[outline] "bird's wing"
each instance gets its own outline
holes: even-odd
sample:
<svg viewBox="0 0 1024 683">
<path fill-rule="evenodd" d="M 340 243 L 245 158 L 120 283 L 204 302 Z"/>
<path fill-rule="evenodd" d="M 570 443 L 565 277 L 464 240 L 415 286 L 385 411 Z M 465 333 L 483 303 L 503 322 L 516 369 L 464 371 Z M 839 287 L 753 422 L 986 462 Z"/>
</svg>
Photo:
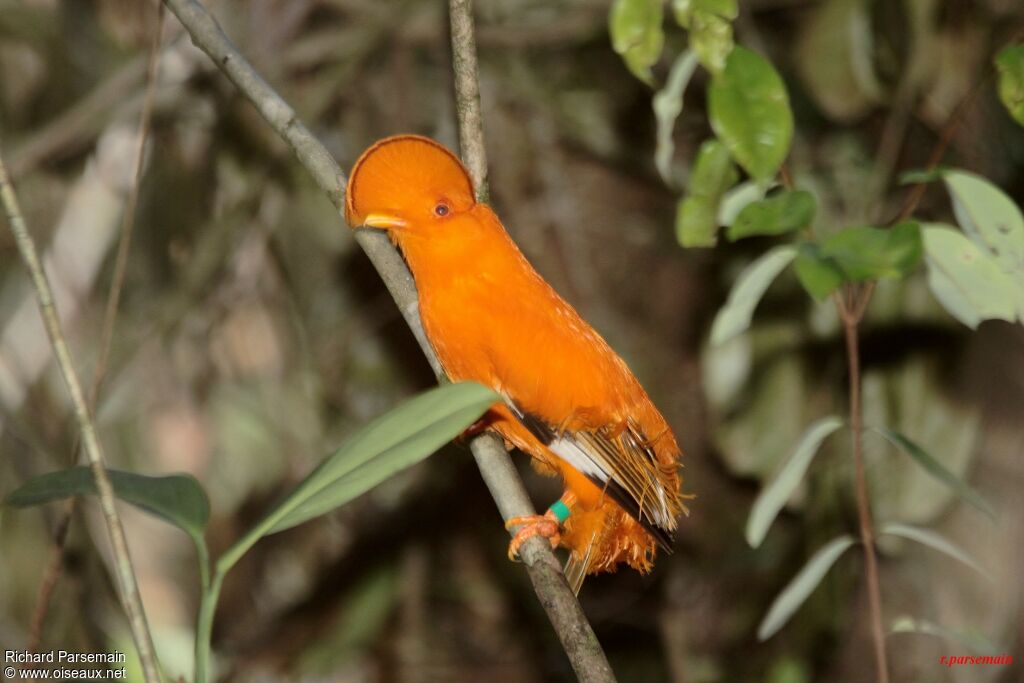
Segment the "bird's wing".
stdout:
<svg viewBox="0 0 1024 683">
<path fill-rule="evenodd" d="M 659 469 L 657 456 L 649 440 L 632 421 L 628 421 L 619 429 L 605 428 L 593 430 L 562 430 L 523 410 L 512 399 L 506 399 L 506 404 L 519 421 L 546 447 L 590 480 L 646 529 L 666 551 L 671 551 L 672 535 L 679 511 L 675 496 L 666 491 L 658 475 Z"/>
</svg>

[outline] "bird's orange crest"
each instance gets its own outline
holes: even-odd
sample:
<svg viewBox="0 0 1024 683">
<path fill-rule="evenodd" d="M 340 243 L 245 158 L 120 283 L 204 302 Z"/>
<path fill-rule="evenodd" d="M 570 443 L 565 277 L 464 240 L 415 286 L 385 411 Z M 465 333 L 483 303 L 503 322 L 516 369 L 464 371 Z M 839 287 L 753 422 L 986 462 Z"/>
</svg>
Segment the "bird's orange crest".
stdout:
<svg viewBox="0 0 1024 683">
<path fill-rule="evenodd" d="M 373 227 L 397 227 L 401 222 L 421 224 L 433 218 L 443 217 L 447 211 L 466 210 L 475 203 L 471 181 L 467 171 L 455 155 L 438 143 L 428 138 L 415 135 L 398 135 L 381 140 L 365 151 L 353 167 L 346 192 L 345 217 L 350 226 L 356 227 L 367 224 L 367 216 L 378 215 L 382 223 Z M 386 224 L 386 218 L 394 219 L 393 224 Z"/>
</svg>

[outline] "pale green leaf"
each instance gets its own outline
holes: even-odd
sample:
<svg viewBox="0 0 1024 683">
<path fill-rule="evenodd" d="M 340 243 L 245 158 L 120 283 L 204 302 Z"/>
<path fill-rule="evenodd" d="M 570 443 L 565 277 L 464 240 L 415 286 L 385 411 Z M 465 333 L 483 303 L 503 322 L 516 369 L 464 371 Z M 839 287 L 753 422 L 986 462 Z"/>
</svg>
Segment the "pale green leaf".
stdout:
<svg viewBox="0 0 1024 683">
<path fill-rule="evenodd" d="M 786 89 L 781 78 L 769 62 L 750 50 L 737 46 L 730 52 L 724 69 L 713 77 L 708 93 L 708 112 L 714 132 L 728 147 L 735 160 L 756 180 L 763 183 L 772 178 L 788 154 L 793 132 L 793 118 Z"/>
<path fill-rule="evenodd" d="M 423 393 L 375 420 L 361 430 L 310 474 L 268 514 L 261 526 L 265 528 L 264 535 L 293 527 L 342 505 L 400 471 L 424 459 L 461 432 L 501 398 L 495 392 L 478 384 L 466 382 L 441 386 Z"/>
<path fill-rule="evenodd" d="M 711 332 L 711 343 L 715 345 L 721 344 L 748 328 L 755 308 L 770 284 L 796 257 L 797 248 L 790 245 L 774 247 L 748 266 L 740 275 L 732 289 L 724 306 L 716 315 Z"/>
<path fill-rule="evenodd" d="M 961 228 L 979 247 L 990 252 L 1004 271 L 1017 273 L 1019 278 L 1024 278 L 1024 216 L 1013 200 L 999 188 L 981 176 L 963 171 L 948 171 L 943 176 L 954 202 L 954 210 Z"/>
<path fill-rule="evenodd" d="M 981 321 L 989 319 L 1000 319 L 1013 322 L 1024 308 L 1021 290 L 1002 269 L 994 259 L 956 229 L 940 224 L 930 224 L 923 227 L 922 233 L 931 290 L 948 312 L 966 325 L 973 328 Z"/>
<path fill-rule="evenodd" d="M 800 607 L 819 584 L 830 569 L 844 552 L 857 542 L 849 535 L 843 535 L 834 539 L 818 550 L 773 602 L 758 628 L 757 636 L 760 641 L 766 640 L 776 633 Z"/>
<path fill-rule="evenodd" d="M 662 50 L 664 39 L 662 25 L 663 9 L 661 0 L 615 0 L 610 10 L 609 23 L 610 33 L 613 49 L 622 56 L 630 71 L 641 80 L 650 85 L 654 83 L 650 67 L 657 62 Z"/>
<path fill-rule="evenodd" d="M 918 619 L 908 616 L 902 616 L 893 621 L 890 633 L 917 633 L 942 638 L 967 647 L 976 652 L 985 656 L 994 657 L 1006 652 L 983 635 L 976 629 L 956 630 L 945 627 L 923 619 Z M 959 659 L 959 656 L 949 656 L 953 659 Z M 953 666 L 953 661 L 947 666 Z M 1010 663 L 1004 661 L 996 663 Z"/>
<path fill-rule="evenodd" d="M 724 226 L 730 226 L 742 210 L 748 205 L 764 198 L 766 190 L 770 188 L 756 182 L 748 180 L 737 185 L 723 195 L 719 206 L 718 217 L 718 224 Z"/>
<path fill-rule="evenodd" d="M 899 523 L 885 523 L 879 530 L 879 534 L 888 534 L 908 539 L 929 547 L 957 560 L 974 570 L 991 581 L 991 575 L 963 550 L 938 533 L 931 530 Z"/>
<path fill-rule="evenodd" d="M 801 482 L 809 466 L 824 440 L 844 424 L 840 418 L 832 416 L 818 420 L 807 429 L 793 453 L 776 475 L 760 493 L 752 506 L 746 527 L 746 539 L 749 545 L 756 548 L 761 544 L 769 528 Z"/>
<path fill-rule="evenodd" d="M 674 152 L 673 130 L 677 119 L 683 108 L 683 95 L 697 65 L 697 56 L 691 51 L 686 51 L 677 58 L 670 71 L 665 87 L 654 95 L 652 102 L 657 124 L 657 141 L 655 155 L 655 165 L 664 181 L 670 186 L 673 182 L 671 171 L 671 163 Z"/>
<path fill-rule="evenodd" d="M 107 475 L 117 497 L 181 529 L 196 539 L 201 539 L 209 519 L 210 511 L 208 499 L 202 487 L 196 479 L 189 475 L 147 476 L 108 468 Z M 84 465 L 48 473 L 31 479 L 6 496 L 4 504 L 13 507 L 27 507 L 78 496 L 97 494 L 93 471 Z"/>
<path fill-rule="evenodd" d="M 965 482 L 950 471 L 918 444 L 899 432 L 883 428 L 875 428 L 876 432 L 903 452 L 908 455 L 933 477 L 948 487 L 959 497 L 994 520 L 996 516 L 993 508 L 982 496 Z"/>
</svg>

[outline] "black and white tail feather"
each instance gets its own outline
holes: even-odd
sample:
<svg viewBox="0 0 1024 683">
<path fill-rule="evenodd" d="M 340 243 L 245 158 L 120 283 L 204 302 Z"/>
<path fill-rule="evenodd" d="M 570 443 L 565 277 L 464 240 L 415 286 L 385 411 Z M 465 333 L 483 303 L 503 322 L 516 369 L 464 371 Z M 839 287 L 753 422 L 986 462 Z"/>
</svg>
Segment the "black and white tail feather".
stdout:
<svg viewBox="0 0 1024 683">
<path fill-rule="evenodd" d="M 651 443 L 632 421 L 615 437 L 607 430 L 579 431 L 562 431 L 538 417 L 521 409 L 511 400 L 506 397 L 506 404 L 519 421 L 545 446 L 600 488 L 647 531 L 666 552 L 671 553 L 672 533 L 676 526 L 675 512 L 669 502 L 669 496 L 658 477 L 659 465 Z M 591 540 L 587 552 L 580 557 L 571 556 L 563 571 L 574 592 L 578 592 L 589 567 L 593 549 L 597 541 L 596 537 Z"/>
</svg>

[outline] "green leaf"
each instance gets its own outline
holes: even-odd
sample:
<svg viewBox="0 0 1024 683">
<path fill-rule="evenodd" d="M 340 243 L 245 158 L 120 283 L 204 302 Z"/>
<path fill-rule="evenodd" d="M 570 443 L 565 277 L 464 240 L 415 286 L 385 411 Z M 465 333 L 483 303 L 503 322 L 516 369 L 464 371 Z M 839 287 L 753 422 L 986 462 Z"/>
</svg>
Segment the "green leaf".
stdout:
<svg viewBox="0 0 1024 683">
<path fill-rule="evenodd" d="M 996 516 L 994 509 L 980 494 L 961 479 L 951 472 L 940 462 L 919 445 L 899 432 L 883 428 L 875 428 L 876 432 L 900 450 L 908 455 L 933 477 L 945 485 L 959 497 L 966 502 L 995 520 Z"/>
<path fill-rule="evenodd" d="M 767 188 L 756 182 L 748 180 L 737 185 L 722 196 L 718 213 L 718 224 L 724 226 L 729 226 L 735 221 L 741 211 L 749 204 L 763 199 Z"/>
<path fill-rule="evenodd" d="M 763 183 L 773 177 L 787 155 L 793 134 L 793 118 L 783 81 L 770 63 L 752 51 L 737 45 L 730 53 L 724 69 L 713 77 L 708 93 L 708 109 L 712 126 L 717 136 L 726 144 L 736 161 L 756 180 Z"/>
<path fill-rule="evenodd" d="M 695 9 L 691 15 L 690 28 L 691 47 L 699 58 L 702 65 L 714 74 L 721 72 L 725 65 L 728 56 L 734 47 L 732 26 L 729 20 L 715 13 L 701 9 Z"/>
<path fill-rule="evenodd" d="M 445 385 L 425 392 L 375 420 L 361 430 L 310 474 L 269 513 L 260 527 L 266 527 L 264 534 L 288 529 L 337 508 L 402 470 L 424 459 L 460 433 L 500 399 L 494 391 L 474 383 L 466 382 Z"/>
<path fill-rule="evenodd" d="M 676 230 L 679 243 L 685 247 L 702 247 L 713 246 L 716 240 L 718 207 L 726 190 L 736 182 L 738 175 L 727 149 L 722 143 L 716 140 L 708 140 L 703 143 L 699 151 L 698 156 L 689 180 L 689 194 L 680 201 L 677 209 Z"/>
<path fill-rule="evenodd" d="M 998 92 L 1001 100 L 1014 120 L 1024 127 L 1024 45 L 1015 45 L 1003 49 L 995 58 L 995 65 L 999 75 Z"/>
<path fill-rule="evenodd" d="M 793 65 L 803 81 L 806 92 L 828 117 L 841 123 L 855 123 L 886 98 L 886 90 L 880 81 L 875 56 L 877 49 L 874 36 L 877 32 L 872 25 L 871 3 L 866 0 L 823 0 L 812 5 L 805 14 L 792 41 Z"/>
<path fill-rule="evenodd" d="M 983 320 L 998 319 L 1012 322 L 1024 313 L 1024 300 L 1019 283 L 1015 283 L 1000 267 L 995 259 L 954 228 L 940 224 L 928 224 L 923 227 L 922 234 L 928 269 L 928 281 L 932 292 L 948 312 L 967 326 L 974 328 Z"/>
<path fill-rule="evenodd" d="M 649 85 L 653 85 L 653 77 L 650 67 L 657 62 L 662 50 L 664 39 L 662 24 L 663 11 L 662 0 L 616 0 L 611 7 L 609 21 L 610 33 L 613 49 L 622 56 L 630 71 L 641 80 Z"/>
<path fill-rule="evenodd" d="M 774 247 L 752 263 L 741 273 L 729 295 L 725 305 L 717 314 L 712 326 L 711 341 L 712 345 L 721 345 L 749 327 L 754 309 L 771 282 L 793 261 L 797 253 L 796 247 L 789 245 Z"/>
<path fill-rule="evenodd" d="M 201 538 L 209 519 L 210 510 L 207 496 L 198 481 L 190 475 L 147 476 L 124 471 L 108 469 L 107 474 L 117 497 L 181 529 L 194 538 Z M 8 495 L 4 501 L 5 505 L 22 508 L 51 502 L 71 497 L 96 494 L 96 484 L 90 467 L 79 466 L 42 475 L 29 480 Z"/>
<path fill-rule="evenodd" d="M 697 57 L 692 51 L 686 51 L 677 58 L 670 71 L 666 86 L 654 95 L 652 103 L 657 123 L 657 142 L 655 156 L 655 165 L 666 184 L 672 185 L 671 163 L 674 152 L 674 143 L 672 135 L 675 123 L 683 108 L 683 95 L 697 65 Z"/>
<path fill-rule="evenodd" d="M 799 248 L 799 253 L 794 264 L 794 268 L 798 279 L 806 291 L 815 299 L 819 301 L 823 300 L 840 287 L 844 280 L 844 276 L 842 271 L 834 260 L 823 255 L 819 246 L 812 243 L 802 243 Z"/>
<path fill-rule="evenodd" d="M 709 198 L 698 196 L 691 196 L 680 199 L 677 205 L 676 220 L 675 226 L 677 239 L 682 246 L 687 248 L 702 247 L 713 247 L 716 241 L 715 236 L 717 228 L 715 207 Z"/>
<path fill-rule="evenodd" d="M 677 23 L 683 28 L 690 29 L 693 16 L 696 12 L 701 12 L 715 16 L 728 21 L 734 20 L 738 15 L 738 0 L 672 0 L 672 9 Z"/>
<path fill-rule="evenodd" d="M 746 540 L 750 546 L 756 548 L 763 542 L 769 528 L 801 482 L 810 464 L 824 440 L 844 424 L 843 420 L 833 415 L 819 420 L 808 428 L 793 453 L 770 483 L 761 492 L 753 504 L 746 528 Z"/>
<path fill-rule="evenodd" d="M 765 641 L 778 631 L 807 599 L 841 555 L 856 542 L 850 535 L 842 535 L 820 548 L 773 602 L 768 612 L 758 628 L 757 634 L 759 641 Z"/>
<path fill-rule="evenodd" d="M 813 220 L 816 209 L 816 203 L 813 195 L 805 191 L 782 191 L 766 199 L 749 204 L 741 211 L 726 233 L 731 242 L 745 237 L 759 235 L 779 235 L 808 227 Z"/>
<path fill-rule="evenodd" d="M 954 210 L 961 228 L 979 247 L 990 252 L 1005 272 L 1017 271 L 1020 277 L 1024 278 L 1024 216 L 1012 199 L 996 186 L 980 176 L 962 171 L 950 171 L 943 175 L 954 202 Z"/>
<path fill-rule="evenodd" d="M 830 236 L 822 243 L 821 255 L 833 259 L 848 281 L 858 282 L 889 277 L 903 277 L 914 270 L 922 258 L 922 244 L 920 228 L 915 222 L 902 222 L 887 230 L 864 226 L 848 227 Z"/>
<path fill-rule="evenodd" d="M 923 619 L 917 619 L 907 616 L 902 616 L 893 621 L 890 633 L 918 633 L 942 638 L 965 646 L 978 653 L 988 656 L 996 656 L 1005 651 L 983 635 L 978 630 L 973 628 L 966 630 L 954 630 Z M 947 666 L 953 666 L 952 662 Z"/>
<path fill-rule="evenodd" d="M 879 534 L 893 535 L 911 540 L 943 553 L 959 561 L 977 572 L 991 581 L 991 575 L 976 562 L 963 550 L 938 533 L 931 530 L 898 523 L 885 523 L 879 530 Z"/>
</svg>

